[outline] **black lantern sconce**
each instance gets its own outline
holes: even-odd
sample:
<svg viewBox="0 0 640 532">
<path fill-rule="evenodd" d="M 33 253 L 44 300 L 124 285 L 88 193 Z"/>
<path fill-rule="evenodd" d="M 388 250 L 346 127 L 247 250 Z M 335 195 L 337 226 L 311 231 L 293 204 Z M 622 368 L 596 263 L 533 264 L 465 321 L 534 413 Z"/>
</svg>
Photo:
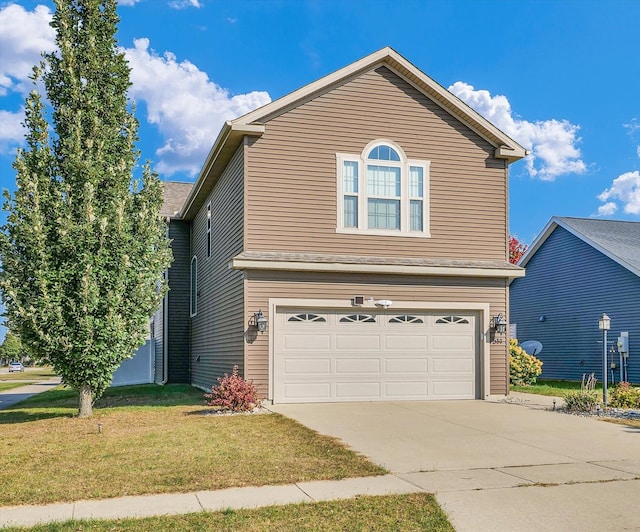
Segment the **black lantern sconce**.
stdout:
<svg viewBox="0 0 640 532">
<path fill-rule="evenodd" d="M 501 313 L 493 317 L 493 326 L 495 333 L 501 335 L 506 334 L 507 328 L 507 321 L 503 314 Z"/>
<path fill-rule="evenodd" d="M 267 329 L 267 325 L 268 321 L 264 316 L 261 310 L 260 310 L 254 314 L 249 321 L 249 324 L 257 329 L 260 333 L 264 333 Z"/>
</svg>

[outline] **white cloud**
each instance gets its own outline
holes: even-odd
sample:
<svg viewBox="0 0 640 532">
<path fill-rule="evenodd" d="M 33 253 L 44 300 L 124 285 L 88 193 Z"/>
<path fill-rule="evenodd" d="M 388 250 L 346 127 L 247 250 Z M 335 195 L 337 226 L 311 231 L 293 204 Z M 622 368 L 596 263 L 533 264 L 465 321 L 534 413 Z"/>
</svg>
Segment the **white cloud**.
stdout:
<svg viewBox="0 0 640 532">
<path fill-rule="evenodd" d="M 23 108 L 19 111 L 14 113 L 6 110 L 0 110 L 0 154 L 7 154 L 13 147 L 24 139 L 25 131 L 24 127 L 22 124 L 24 120 L 24 110 Z"/>
<path fill-rule="evenodd" d="M 164 145 L 156 151 L 160 159 L 156 169 L 165 176 L 183 171 L 195 176 L 224 122 L 242 115 L 269 102 L 270 98 L 267 92 L 253 92 L 233 96 L 209 79 L 207 74 L 188 61 L 178 62 L 174 54 L 167 52 L 162 56 L 149 49 L 149 39 L 136 39 L 133 48 L 126 49 L 125 53 L 131 67 L 131 95 L 133 99 L 146 102 L 148 122 L 156 125 L 165 139 Z"/>
<path fill-rule="evenodd" d="M 599 207 L 598 210 L 598 216 L 610 216 L 614 214 L 617 210 L 617 204 L 614 202 L 607 202 Z"/>
<path fill-rule="evenodd" d="M 191 7 L 199 8 L 203 6 L 199 0 L 173 0 L 168 3 L 170 8 L 179 10 Z"/>
<path fill-rule="evenodd" d="M 634 171 L 622 174 L 612 182 L 612 186 L 601 193 L 598 197 L 599 200 L 607 203 L 599 208 L 599 213 L 604 215 L 611 214 L 617 210 L 617 205 L 609 200 L 616 200 L 623 204 L 623 211 L 628 214 L 640 215 L 640 171 Z M 611 208 L 612 203 L 615 208 Z"/>
<path fill-rule="evenodd" d="M 531 152 L 526 159 L 526 168 L 530 175 L 546 181 L 553 181 L 557 176 L 570 173 L 585 173 L 586 165 L 581 158 L 581 154 L 577 145 L 580 141 L 578 135 L 579 127 L 566 120 L 561 121 L 554 119 L 531 122 L 514 117 L 508 98 L 502 95 L 492 96 L 487 90 L 476 90 L 469 84 L 459 81 L 448 87 L 450 91 L 491 122 L 514 139 Z"/>
<path fill-rule="evenodd" d="M 117 0 L 119 5 L 126 6 L 133 6 L 141 0 Z"/>
<path fill-rule="evenodd" d="M 10 4 L 0 10 L 0 26 L 2 30 L 0 34 L 0 96 L 6 95 L 10 92 L 27 92 L 31 87 L 28 78 L 32 71 L 33 66 L 41 60 L 41 52 L 52 52 L 55 48 L 55 31 L 49 24 L 52 18 L 52 14 L 48 7 L 39 4 L 32 12 L 26 11 L 22 6 L 15 4 Z"/>
</svg>

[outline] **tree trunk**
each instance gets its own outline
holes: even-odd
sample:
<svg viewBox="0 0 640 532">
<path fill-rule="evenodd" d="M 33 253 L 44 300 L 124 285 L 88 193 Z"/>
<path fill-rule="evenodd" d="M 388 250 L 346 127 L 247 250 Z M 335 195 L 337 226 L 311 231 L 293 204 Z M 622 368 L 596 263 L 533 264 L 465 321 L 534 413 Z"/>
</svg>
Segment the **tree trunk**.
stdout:
<svg viewBox="0 0 640 532">
<path fill-rule="evenodd" d="M 78 414 L 80 418 L 86 417 L 90 417 L 92 414 L 93 398 L 93 394 L 92 390 L 87 384 L 81 386 L 79 392 L 79 414 Z"/>
</svg>

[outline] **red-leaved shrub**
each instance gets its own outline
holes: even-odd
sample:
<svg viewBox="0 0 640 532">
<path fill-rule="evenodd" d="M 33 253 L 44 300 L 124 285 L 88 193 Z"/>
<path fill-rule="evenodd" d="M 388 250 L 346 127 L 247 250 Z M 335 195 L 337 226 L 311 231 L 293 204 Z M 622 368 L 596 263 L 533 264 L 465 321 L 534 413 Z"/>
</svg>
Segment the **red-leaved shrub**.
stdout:
<svg viewBox="0 0 640 532">
<path fill-rule="evenodd" d="M 224 377 L 218 377 L 218 385 L 213 385 L 211 393 L 206 393 L 204 397 L 208 406 L 219 407 L 222 411 L 243 412 L 251 411 L 261 405 L 261 400 L 259 399 L 256 387 L 252 381 L 247 381 L 238 375 L 238 366 L 234 364 L 232 375 L 224 374 Z"/>
</svg>

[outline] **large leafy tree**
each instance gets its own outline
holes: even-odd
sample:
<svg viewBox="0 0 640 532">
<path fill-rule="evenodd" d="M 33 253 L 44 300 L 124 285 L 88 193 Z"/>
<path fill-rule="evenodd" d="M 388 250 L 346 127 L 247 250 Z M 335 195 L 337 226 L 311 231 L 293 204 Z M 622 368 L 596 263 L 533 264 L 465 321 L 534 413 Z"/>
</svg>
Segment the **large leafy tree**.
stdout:
<svg viewBox="0 0 640 532">
<path fill-rule="evenodd" d="M 79 391 L 79 416 L 91 415 L 93 402 L 108 388 L 114 372 L 124 359 L 130 357 L 145 338 L 149 318 L 163 297 L 162 273 L 172 259 L 166 229 L 159 215 L 162 183 L 146 164 L 139 179 L 133 179 L 139 156 L 136 146 L 138 125 L 127 97 L 130 70 L 115 38 L 118 21 L 116 0 L 57 0 L 52 25 L 56 31 L 57 52 L 43 55 L 43 61 L 33 69 L 34 88 L 26 100 L 26 147 L 18 152 L 14 165 L 18 187 L 13 196 L 5 191 L 8 220 L 0 232 L 0 288 L 12 329 L 18 333 L 33 355 L 48 359 L 65 384 Z M 46 108 L 40 90 L 44 89 L 49 104 Z"/>
<path fill-rule="evenodd" d="M 0 347 L 0 366 L 13 360 L 20 361 L 24 355 L 22 346 L 19 337 L 10 331 L 8 331 Z"/>
</svg>

